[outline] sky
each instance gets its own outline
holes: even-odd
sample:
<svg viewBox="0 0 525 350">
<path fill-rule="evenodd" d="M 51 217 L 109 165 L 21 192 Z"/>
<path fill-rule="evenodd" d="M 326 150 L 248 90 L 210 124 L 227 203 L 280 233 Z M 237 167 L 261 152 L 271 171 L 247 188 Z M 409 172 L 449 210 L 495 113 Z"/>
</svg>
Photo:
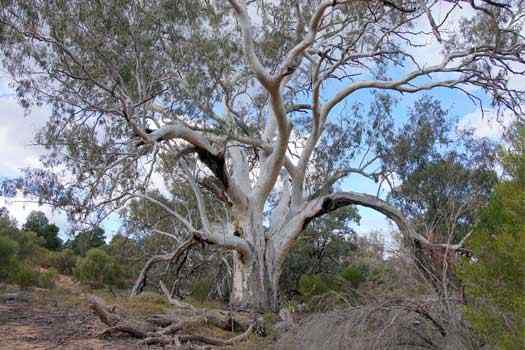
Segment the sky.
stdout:
<svg viewBox="0 0 525 350">
<path fill-rule="evenodd" d="M 32 144 L 35 132 L 45 124 L 49 111 L 46 107 L 33 109 L 28 116 L 17 103 L 14 91 L 9 85 L 8 74 L 0 70 L 0 178 L 9 178 L 19 176 L 21 167 L 39 167 L 39 157 L 43 154 L 44 150 Z M 440 99 L 452 115 L 460 118 L 460 126 L 473 128 L 477 137 L 489 137 L 497 139 L 501 136 L 502 126 L 490 117 L 491 111 L 488 112 L 489 118 L 482 118 L 479 108 L 471 103 L 465 95 L 443 89 L 433 91 L 429 94 Z M 54 211 L 46 206 L 39 207 L 36 203 L 28 202 L 28 198 L 18 197 L 11 199 L 0 198 L 0 206 L 5 206 L 9 209 L 10 213 L 19 223 L 23 223 L 28 214 L 33 210 L 41 210 L 45 212 L 49 219 L 61 228 L 61 237 L 65 238 L 69 228 L 65 214 L 59 211 Z M 356 227 L 358 233 L 365 234 L 371 231 L 379 231 L 384 235 L 387 245 L 394 244 L 389 234 L 394 228 L 381 214 L 369 209 L 359 209 L 362 217 L 360 226 Z M 422 65 L 429 65 L 438 63 L 441 58 L 439 43 L 430 35 L 422 39 L 427 46 L 419 49 L 413 49 L 413 53 Z M 351 176 L 341 184 L 344 189 L 357 190 L 371 194 L 376 194 L 377 186 L 374 182 L 357 176 Z M 415 95 L 404 95 L 396 111 L 400 122 L 405 117 L 407 109 L 421 94 Z M 472 12 L 466 5 L 464 11 L 460 14 L 447 20 L 448 28 L 452 33 L 457 26 L 456 22 L 462 16 L 471 16 Z M 118 230 L 119 222 L 114 217 L 103 225 L 109 236 Z M 437 21 L 439 16 L 445 15 L 447 3 L 432 9 Z M 357 94 L 352 99 L 365 103 L 371 98 L 365 94 Z M 427 30 L 425 22 L 420 22 L 421 28 Z"/>
</svg>

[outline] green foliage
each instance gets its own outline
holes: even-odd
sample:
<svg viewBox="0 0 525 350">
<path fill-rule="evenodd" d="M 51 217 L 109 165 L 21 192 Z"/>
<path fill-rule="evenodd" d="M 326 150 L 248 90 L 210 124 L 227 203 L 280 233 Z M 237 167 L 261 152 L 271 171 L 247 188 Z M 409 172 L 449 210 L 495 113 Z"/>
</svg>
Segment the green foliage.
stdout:
<svg viewBox="0 0 525 350">
<path fill-rule="evenodd" d="M 1 209 L 0 207 L 0 236 L 4 236 L 8 237 L 12 239 L 18 232 L 19 231 L 16 225 L 16 221 L 9 216 L 9 212 L 6 208 L 2 207 Z"/>
<path fill-rule="evenodd" d="M 62 240 L 58 236 L 59 232 L 59 228 L 55 225 L 49 223 L 49 221 L 43 212 L 39 211 L 32 211 L 27 218 L 23 228 L 26 231 L 30 231 L 35 232 L 38 236 L 43 238 L 43 246 L 50 250 L 59 250 L 62 245 Z"/>
<path fill-rule="evenodd" d="M 16 284 L 23 288 L 35 287 L 46 288 L 52 288 L 54 284 L 53 281 L 57 273 L 53 268 L 42 272 L 36 267 L 47 266 L 53 253 L 42 246 L 45 242 L 44 238 L 32 231 L 19 230 L 16 226 L 15 222 L 9 218 L 7 211 L 0 211 L 0 280 Z"/>
<path fill-rule="evenodd" d="M 201 279 L 197 280 L 192 283 L 191 292 L 191 296 L 200 302 L 203 302 L 207 300 L 210 292 L 212 288 L 212 282 L 208 279 Z"/>
<path fill-rule="evenodd" d="M 18 243 L 6 237 L 2 236 L 0 236 L 0 264 L 2 264 L 7 263 L 7 262 L 11 257 L 16 255 L 18 252 L 19 248 Z"/>
<path fill-rule="evenodd" d="M 393 138 L 391 147 L 385 157 L 385 166 L 398 175 L 401 185 L 396 187 L 390 195 L 394 203 L 400 207 L 405 215 L 424 233 L 427 227 L 432 226 L 432 241 L 445 242 L 453 229 L 453 243 L 458 242 L 470 229 L 479 208 L 485 204 L 497 179 L 493 164 L 495 153 L 495 146 L 486 139 L 478 140 L 466 131 L 459 135 L 455 132 L 455 126 L 438 100 L 428 97 L 423 97 L 414 104 L 410 111 L 409 123 L 401 128 Z"/>
<path fill-rule="evenodd" d="M 80 259 L 74 271 L 74 275 L 77 280 L 82 283 L 88 285 L 93 288 L 102 288 L 106 286 L 110 286 L 123 287 L 123 272 L 121 267 L 116 263 L 114 259 L 103 250 L 99 248 L 92 248 L 87 252 L 85 257 Z"/>
<path fill-rule="evenodd" d="M 488 206 L 482 210 L 478 223 L 468 245 L 475 259 L 462 261 L 459 272 L 464 284 L 469 303 L 466 307 L 466 316 L 471 322 L 474 328 L 490 343 L 499 349 L 510 350 L 525 348 L 525 189 L 525 128 L 522 127 L 512 140 L 512 146 L 501 154 L 502 162 L 509 176 L 507 180 L 498 184 Z"/>
<path fill-rule="evenodd" d="M 9 281 L 16 284 L 22 288 L 36 287 L 49 289 L 54 287 L 54 279 L 56 278 L 57 270 L 51 269 L 42 272 L 37 270 L 25 263 L 17 263 L 10 275 Z"/>
<path fill-rule="evenodd" d="M 116 263 L 120 266 L 125 266 L 124 274 L 124 278 L 129 279 L 127 280 L 135 279 L 138 275 L 143 266 L 142 258 L 143 253 L 136 240 L 130 238 L 119 234 L 113 236 L 106 250 L 109 255 L 114 258 Z"/>
<path fill-rule="evenodd" d="M 16 257 L 19 247 L 15 241 L 3 236 L 0 236 L 0 280 L 7 279 L 10 275 L 11 271 L 16 268 L 17 262 Z"/>
<path fill-rule="evenodd" d="M 339 262 L 342 258 L 352 254 L 356 247 L 354 240 L 355 236 L 353 231 L 350 226 L 352 222 L 359 222 L 359 216 L 356 209 L 352 207 L 346 207 L 333 212 L 314 221 L 308 226 L 306 231 L 298 240 L 291 250 L 285 261 L 283 274 L 281 278 L 280 285 L 281 289 L 287 294 L 292 294 L 298 287 L 302 275 L 315 275 L 319 274 L 328 275 L 335 275 L 341 270 L 342 266 Z"/>
<path fill-rule="evenodd" d="M 16 284 L 22 288 L 28 288 L 32 286 L 38 285 L 38 273 L 31 268 L 25 264 L 17 264 L 15 269 L 11 272 L 10 281 Z"/>
<path fill-rule="evenodd" d="M 37 284 L 39 287 L 49 289 L 54 287 L 55 285 L 54 281 L 58 274 L 58 271 L 53 268 L 51 268 L 46 271 L 38 273 L 38 284 Z"/>
<path fill-rule="evenodd" d="M 368 266 L 363 264 L 356 265 L 351 265 L 346 267 L 340 274 L 342 278 L 350 283 L 353 288 L 358 288 L 360 284 L 366 280 L 369 275 L 370 271 Z"/>
<path fill-rule="evenodd" d="M 88 251 L 93 248 L 97 248 L 101 247 L 105 245 L 105 233 L 103 229 L 99 227 L 95 227 L 94 229 L 81 232 L 77 234 L 72 240 L 67 242 L 66 246 L 74 251 L 74 253 L 81 256 L 85 256 Z"/>
<path fill-rule="evenodd" d="M 62 274 L 68 275 L 72 275 L 77 262 L 77 257 L 71 249 L 64 249 L 63 251 L 57 252 L 51 255 L 50 264 L 55 269 Z"/>
<path fill-rule="evenodd" d="M 26 260 L 35 265 L 40 263 L 46 260 L 47 250 L 43 247 L 45 244 L 45 239 L 37 234 L 36 232 L 23 230 L 19 230 L 16 226 L 16 222 L 10 218 L 6 210 L 3 215 L 0 216 L 0 237 L 5 237 L 16 242 L 18 245 L 17 254 L 17 259 L 22 260 Z"/>
<path fill-rule="evenodd" d="M 299 281 L 298 289 L 302 296 L 304 296 L 307 300 L 315 296 L 324 294 L 328 292 L 333 289 L 333 281 L 329 281 L 326 277 L 317 274 L 315 275 L 302 275 Z"/>
<path fill-rule="evenodd" d="M 32 231 L 26 231 L 20 230 L 15 237 L 15 239 L 18 243 L 20 247 L 18 254 L 18 258 L 29 263 L 36 266 L 36 265 L 49 266 L 49 257 L 51 252 L 45 248 L 45 240 L 40 236 L 36 233 Z"/>
</svg>

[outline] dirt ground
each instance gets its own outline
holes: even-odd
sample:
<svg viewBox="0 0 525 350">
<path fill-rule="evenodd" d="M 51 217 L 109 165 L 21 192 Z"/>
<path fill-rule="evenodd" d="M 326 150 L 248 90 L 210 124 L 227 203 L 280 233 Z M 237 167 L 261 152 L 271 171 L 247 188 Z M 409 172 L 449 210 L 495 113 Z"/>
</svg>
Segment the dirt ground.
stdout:
<svg viewBox="0 0 525 350">
<path fill-rule="evenodd" d="M 49 349 L 74 350 L 91 350 L 110 349 L 121 350 L 138 348 L 134 340 L 123 338 L 100 339 L 96 336 L 105 328 L 100 321 L 91 313 L 78 297 L 79 303 L 71 303 L 73 298 L 65 293 L 51 293 L 41 290 L 34 291 L 13 291 L 0 293 L 0 350 L 45 350 Z"/>
<path fill-rule="evenodd" d="M 67 276 L 59 276 L 56 282 L 56 288 L 48 290 L 35 288 L 28 290 L 21 290 L 12 286 L 0 285 L 0 350 L 46 350 L 50 349 L 69 350 L 96 350 L 109 349 L 113 350 L 146 349 L 150 350 L 159 349 L 170 349 L 170 347 L 161 347 L 141 345 L 139 340 L 125 336 L 113 335 L 109 337 L 100 337 L 101 332 L 107 328 L 93 313 L 87 305 L 87 294 Z M 132 316 L 163 313 L 169 305 L 164 305 L 157 300 L 140 300 L 132 303 L 126 298 L 112 298 L 110 293 L 102 296 L 111 303 L 129 310 Z M 239 350 L 256 349 L 267 349 L 269 338 L 262 339 L 254 335 L 247 341 L 235 347 Z M 197 331 L 203 335 L 229 338 L 211 329 L 203 328 Z"/>
</svg>

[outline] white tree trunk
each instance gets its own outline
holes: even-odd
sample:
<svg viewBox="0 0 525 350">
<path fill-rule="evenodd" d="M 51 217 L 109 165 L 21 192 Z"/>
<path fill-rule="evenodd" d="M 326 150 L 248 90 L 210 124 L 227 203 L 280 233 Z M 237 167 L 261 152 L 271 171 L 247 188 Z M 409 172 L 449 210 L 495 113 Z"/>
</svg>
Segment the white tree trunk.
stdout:
<svg viewBox="0 0 525 350">
<path fill-rule="evenodd" d="M 274 259 L 274 249 L 273 240 L 265 238 L 265 233 L 262 223 L 262 215 L 249 215 L 250 219 L 244 220 L 242 236 L 250 243 L 250 246 L 254 249 L 250 257 L 242 257 L 238 252 L 234 252 L 233 265 L 233 283 L 231 297 L 231 304 L 237 307 L 242 308 L 256 309 L 262 311 L 277 310 L 278 304 L 278 280 L 276 280 L 276 259 Z"/>
<path fill-rule="evenodd" d="M 233 282 L 231 298 L 231 304 L 237 307 L 242 308 L 255 309 L 261 311 L 278 311 L 279 302 L 278 297 L 278 277 L 279 273 L 275 273 L 276 267 L 273 263 L 269 262 L 265 259 L 261 260 L 255 259 L 249 262 L 244 262 L 237 253 L 234 253 Z"/>
</svg>

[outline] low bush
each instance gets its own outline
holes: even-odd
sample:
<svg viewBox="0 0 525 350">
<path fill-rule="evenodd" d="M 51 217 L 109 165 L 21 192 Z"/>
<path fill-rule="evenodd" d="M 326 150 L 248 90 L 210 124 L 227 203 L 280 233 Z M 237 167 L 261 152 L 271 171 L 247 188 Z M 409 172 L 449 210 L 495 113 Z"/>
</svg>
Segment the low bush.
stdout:
<svg viewBox="0 0 525 350">
<path fill-rule="evenodd" d="M 10 281 L 16 284 L 20 287 L 24 289 L 34 286 L 38 284 L 38 277 L 37 273 L 30 268 L 24 264 L 19 264 L 16 268 L 12 273 L 10 277 Z"/>
<path fill-rule="evenodd" d="M 304 275 L 300 277 L 298 289 L 301 295 L 307 300 L 314 296 L 324 294 L 330 291 L 333 287 L 333 283 L 320 275 Z"/>
<path fill-rule="evenodd" d="M 369 273 L 370 275 L 370 270 L 368 266 L 363 264 L 356 264 L 358 265 L 353 265 L 347 266 L 342 272 L 341 270 L 340 276 L 345 280 L 350 283 L 353 288 L 358 288 L 361 283 L 367 280 Z"/>
<path fill-rule="evenodd" d="M 16 255 L 18 251 L 19 247 L 18 243 L 4 236 L 0 236 L 0 280 L 7 280 L 16 268 L 18 263 Z"/>
<path fill-rule="evenodd" d="M 80 258 L 73 272 L 76 279 L 80 282 L 93 288 L 102 288 L 107 286 L 124 287 L 123 271 L 116 261 L 103 250 L 99 248 L 93 248 L 89 250 L 84 258 Z"/>
<path fill-rule="evenodd" d="M 57 274 L 56 270 L 52 269 L 42 272 L 35 270 L 27 264 L 23 263 L 19 263 L 10 275 L 9 281 L 19 286 L 20 288 L 25 289 L 32 287 L 35 287 L 49 289 L 55 287 L 54 280 Z"/>
<path fill-rule="evenodd" d="M 46 254 L 47 250 L 41 246 L 46 242 L 43 238 L 38 236 L 36 233 L 29 231 L 19 231 L 16 236 L 16 240 L 20 247 L 18 254 L 19 260 L 28 260 L 34 263 L 40 263 L 42 259 L 42 255 Z"/>
<path fill-rule="evenodd" d="M 73 275 L 73 272 L 77 263 L 77 258 L 74 253 L 72 249 L 66 249 L 62 251 L 52 253 L 50 261 L 50 266 L 57 270 L 59 273 L 67 275 Z"/>
<path fill-rule="evenodd" d="M 195 299 L 200 302 L 203 302 L 207 300 L 211 289 L 212 289 L 212 283 L 207 279 L 200 279 L 192 283 L 191 292 L 191 296 Z"/>
<path fill-rule="evenodd" d="M 47 271 L 41 272 L 36 272 L 38 273 L 37 282 L 37 286 L 41 288 L 43 288 L 50 289 L 55 287 L 55 285 L 54 281 L 58 274 L 58 271 L 53 268 L 49 268 Z"/>
</svg>

